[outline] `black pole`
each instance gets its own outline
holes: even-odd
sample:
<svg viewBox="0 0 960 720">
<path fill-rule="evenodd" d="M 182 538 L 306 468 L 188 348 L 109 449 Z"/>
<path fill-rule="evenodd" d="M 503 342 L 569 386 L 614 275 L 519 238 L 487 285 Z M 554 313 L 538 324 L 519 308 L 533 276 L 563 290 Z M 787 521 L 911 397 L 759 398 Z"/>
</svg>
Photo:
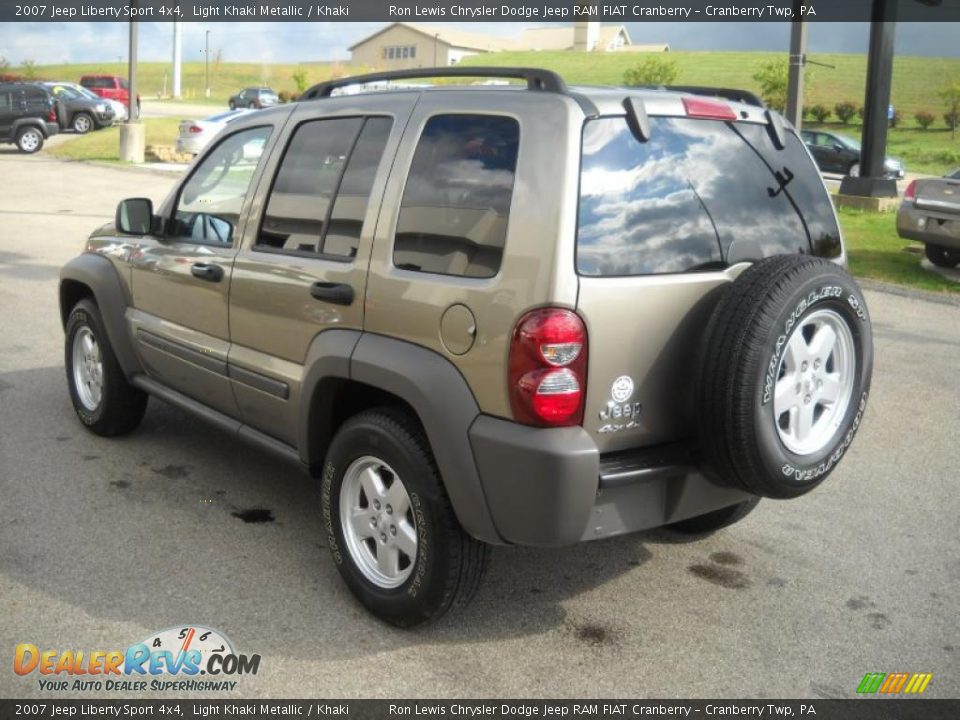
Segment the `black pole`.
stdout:
<svg viewBox="0 0 960 720">
<path fill-rule="evenodd" d="M 859 178 L 846 177 L 841 184 L 841 194 L 871 197 L 897 197 L 896 180 L 884 178 L 889 106 L 891 97 L 897 0 L 873 0 L 864 111 L 864 118 L 860 174 Z"/>
</svg>

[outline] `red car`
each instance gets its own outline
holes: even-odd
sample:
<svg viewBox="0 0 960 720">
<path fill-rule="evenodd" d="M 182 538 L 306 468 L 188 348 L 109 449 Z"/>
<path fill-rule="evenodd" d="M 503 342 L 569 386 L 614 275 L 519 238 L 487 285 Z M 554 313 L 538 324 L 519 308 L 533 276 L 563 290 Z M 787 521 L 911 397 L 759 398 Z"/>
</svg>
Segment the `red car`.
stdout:
<svg viewBox="0 0 960 720">
<path fill-rule="evenodd" d="M 122 102 L 130 112 L 130 101 L 129 86 L 126 79 L 116 75 L 87 75 L 80 78 L 80 85 L 90 90 L 101 97 Z M 140 96 L 138 92 L 136 99 L 138 116 L 140 109 Z"/>
</svg>

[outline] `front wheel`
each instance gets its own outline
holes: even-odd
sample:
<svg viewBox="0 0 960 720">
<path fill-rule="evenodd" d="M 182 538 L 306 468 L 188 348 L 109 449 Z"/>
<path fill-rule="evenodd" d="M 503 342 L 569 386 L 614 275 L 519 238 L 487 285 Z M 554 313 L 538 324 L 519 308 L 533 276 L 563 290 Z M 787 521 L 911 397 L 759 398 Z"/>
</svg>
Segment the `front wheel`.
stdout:
<svg viewBox="0 0 960 720">
<path fill-rule="evenodd" d="M 127 382 L 107 337 L 98 308 L 91 300 L 85 298 L 72 309 L 66 325 L 65 360 L 67 380 L 73 406 L 80 421 L 94 433 L 103 436 L 115 436 L 130 432 L 138 426 L 145 412 L 148 396 Z"/>
<path fill-rule="evenodd" d="M 229 100 L 229 108 L 231 111 L 236 110 L 236 106 L 235 102 L 231 100 L 230 102 Z"/>
<path fill-rule="evenodd" d="M 92 118 L 88 113 L 76 113 L 72 123 L 72 127 L 75 133 L 80 134 L 85 134 L 92 130 L 94 126 Z"/>
<path fill-rule="evenodd" d="M 43 135 L 39 129 L 32 127 L 28 127 L 20 130 L 16 136 L 16 144 L 19 150 L 24 153 L 31 154 L 37 152 L 43 147 L 44 141 Z"/>
<path fill-rule="evenodd" d="M 416 418 L 401 409 L 383 408 L 362 413 L 344 423 L 332 442 L 323 469 L 321 489 L 322 511 L 329 549 L 340 574 L 358 600 L 373 614 L 398 627 L 411 627 L 440 617 L 453 606 L 466 604 L 478 589 L 487 561 L 487 546 L 465 534 L 457 519 L 442 484 L 429 445 Z"/>
<path fill-rule="evenodd" d="M 848 176 L 856 178 L 860 177 L 860 163 L 853 163 L 848 170 Z"/>
<path fill-rule="evenodd" d="M 937 267 L 948 268 L 953 268 L 960 264 L 960 251 L 952 250 L 942 246 L 928 243 L 925 247 L 925 254 L 928 260 Z"/>
</svg>

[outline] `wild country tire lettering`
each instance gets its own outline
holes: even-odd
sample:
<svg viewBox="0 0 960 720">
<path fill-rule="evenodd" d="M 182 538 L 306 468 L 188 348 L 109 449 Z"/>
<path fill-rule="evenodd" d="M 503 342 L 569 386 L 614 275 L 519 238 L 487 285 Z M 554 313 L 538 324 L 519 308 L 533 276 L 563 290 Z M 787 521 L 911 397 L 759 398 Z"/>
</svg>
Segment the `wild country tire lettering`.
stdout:
<svg viewBox="0 0 960 720">
<path fill-rule="evenodd" d="M 767 367 L 761 405 L 767 405 L 773 396 L 773 388 L 777 378 L 782 353 L 792 329 L 803 314 L 816 303 L 825 299 L 841 297 L 843 291 L 842 287 L 830 285 L 810 292 L 806 297 L 802 298 L 794 309 L 784 322 L 784 332 L 776 339 L 774 352 Z"/>
</svg>

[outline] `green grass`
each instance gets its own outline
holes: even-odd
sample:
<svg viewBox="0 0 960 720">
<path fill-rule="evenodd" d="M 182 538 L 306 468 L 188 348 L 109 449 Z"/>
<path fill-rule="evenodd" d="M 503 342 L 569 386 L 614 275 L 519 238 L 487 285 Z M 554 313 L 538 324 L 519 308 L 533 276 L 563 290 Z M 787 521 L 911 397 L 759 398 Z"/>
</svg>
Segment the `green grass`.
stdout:
<svg viewBox="0 0 960 720">
<path fill-rule="evenodd" d="M 65 142 L 49 149 L 49 154 L 63 159 L 97 161 L 119 162 L 119 126 L 92 132 L 85 135 L 71 138 Z M 143 121 L 145 127 L 146 145 L 174 145 L 180 120 L 176 118 L 148 118 Z"/>
<path fill-rule="evenodd" d="M 896 234 L 896 213 L 875 213 L 841 208 L 839 213 L 852 273 L 857 276 L 896 284 L 922 290 L 937 292 L 960 293 L 960 283 L 950 281 L 921 267 L 922 249 L 917 252 L 907 252 L 905 247 L 922 248 L 921 244 L 902 239 Z"/>
</svg>

